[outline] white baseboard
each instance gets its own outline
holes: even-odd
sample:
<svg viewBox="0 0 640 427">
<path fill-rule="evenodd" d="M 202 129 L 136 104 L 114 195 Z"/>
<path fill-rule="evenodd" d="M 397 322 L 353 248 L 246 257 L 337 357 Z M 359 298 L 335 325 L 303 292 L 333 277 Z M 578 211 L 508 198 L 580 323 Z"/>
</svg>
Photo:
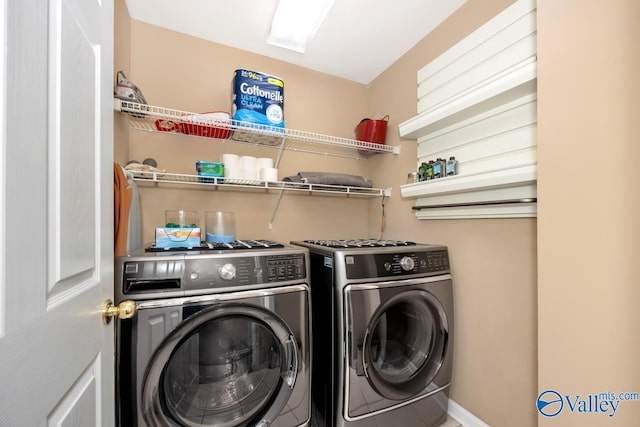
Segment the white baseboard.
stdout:
<svg viewBox="0 0 640 427">
<path fill-rule="evenodd" d="M 487 424 L 457 403 L 449 398 L 448 407 L 448 413 L 451 418 L 453 418 L 465 427 L 491 427 Z"/>
</svg>

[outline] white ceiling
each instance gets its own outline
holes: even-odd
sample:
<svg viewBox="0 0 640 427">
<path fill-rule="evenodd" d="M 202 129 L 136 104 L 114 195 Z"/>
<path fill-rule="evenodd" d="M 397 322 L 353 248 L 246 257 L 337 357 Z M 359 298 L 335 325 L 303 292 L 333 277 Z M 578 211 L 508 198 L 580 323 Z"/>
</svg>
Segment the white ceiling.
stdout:
<svg viewBox="0 0 640 427">
<path fill-rule="evenodd" d="M 396 2 L 385 0 L 336 0 L 320 29 L 304 55 L 266 44 L 266 39 L 270 29 L 270 23 L 277 5 L 277 0 L 149 0 L 125 0 L 131 17 L 137 20 L 225 45 L 263 55 L 304 67 L 364 84 L 368 84 L 398 59 L 463 4 L 467 0 L 403 0 Z"/>
</svg>

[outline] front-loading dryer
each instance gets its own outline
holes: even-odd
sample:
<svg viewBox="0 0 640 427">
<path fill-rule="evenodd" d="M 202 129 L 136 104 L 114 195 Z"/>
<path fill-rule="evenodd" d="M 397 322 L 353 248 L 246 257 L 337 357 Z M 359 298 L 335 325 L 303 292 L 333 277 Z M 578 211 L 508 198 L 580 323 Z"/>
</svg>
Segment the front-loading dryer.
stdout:
<svg viewBox="0 0 640 427">
<path fill-rule="evenodd" d="M 186 427 L 216 426 L 223 427 L 266 426 L 288 427 L 310 425 L 310 405 L 311 346 L 310 337 L 310 289 L 308 283 L 308 252 L 298 247 L 277 245 L 268 247 L 165 253 L 141 253 L 118 257 L 116 261 L 116 303 L 129 298 L 135 302 L 136 314 L 130 319 L 119 319 L 116 328 L 117 417 L 119 426 Z"/>
<path fill-rule="evenodd" d="M 353 240 L 292 242 L 310 249 L 314 349 L 325 352 L 325 358 L 318 353 L 314 355 L 312 390 L 312 425 L 320 427 L 347 426 L 353 427 L 386 426 L 418 427 L 437 426 L 446 420 L 453 361 L 453 292 L 447 247 L 399 241 Z"/>
</svg>

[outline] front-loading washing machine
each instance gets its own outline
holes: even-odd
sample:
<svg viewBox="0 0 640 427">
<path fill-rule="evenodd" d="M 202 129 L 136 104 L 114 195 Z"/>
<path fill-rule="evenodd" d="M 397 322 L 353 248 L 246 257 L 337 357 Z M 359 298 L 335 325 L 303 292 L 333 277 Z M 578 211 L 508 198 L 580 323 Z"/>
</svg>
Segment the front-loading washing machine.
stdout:
<svg viewBox="0 0 640 427">
<path fill-rule="evenodd" d="M 223 427 L 267 426 L 288 427 L 310 425 L 310 407 L 311 343 L 310 338 L 310 290 L 308 282 L 308 251 L 302 248 L 265 241 L 245 241 L 216 247 L 204 247 L 197 250 L 170 252 L 141 252 L 116 258 L 116 304 L 126 299 L 135 301 L 136 313 L 131 319 L 118 319 L 116 331 L 116 350 L 117 418 L 119 426 L 188 427 L 214 426 Z"/>
<path fill-rule="evenodd" d="M 447 247 L 443 246 L 420 244 L 405 241 L 357 240 L 292 241 L 292 243 L 310 248 L 313 336 L 315 348 L 312 385 L 312 425 L 319 427 L 347 426 L 356 427 L 384 426 L 423 427 L 441 425 L 447 418 L 448 398 L 452 372 L 454 318 L 452 284 Z"/>
</svg>

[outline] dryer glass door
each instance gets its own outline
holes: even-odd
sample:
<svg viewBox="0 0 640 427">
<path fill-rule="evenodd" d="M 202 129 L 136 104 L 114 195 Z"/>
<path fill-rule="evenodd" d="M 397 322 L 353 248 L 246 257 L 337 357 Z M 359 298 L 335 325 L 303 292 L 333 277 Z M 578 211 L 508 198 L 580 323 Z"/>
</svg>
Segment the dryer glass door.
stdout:
<svg viewBox="0 0 640 427">
<path fill-rule="evenodd" d="M 287 326 L 272 313 L 254 305 L 226 304 L 203 310 L 191 316 L 169 335 L 153 357 L 144 381 L 142 403 L 145 420 L 151 425 L 212 426 L 229 427 L 269 424 L 279 414 L 289 398 L 296 379 L 298 356 L 294 338 Z"/>
<path fill-rule="evenodd" d="M 443 362 L 448 338 L 447 320 L 441 305 L 433 295 L 423 290 L 412 290 L 393 295 L 378 307 L 371 319 L 365 332 L 362 357 L 364 372 L 371 385 L 380 395 L 392 400 L 402 400 L 410 398 L 423 391 L 434 378 Z M 379 289 L 371 292 L 385 292 Z"/>
</svg>

